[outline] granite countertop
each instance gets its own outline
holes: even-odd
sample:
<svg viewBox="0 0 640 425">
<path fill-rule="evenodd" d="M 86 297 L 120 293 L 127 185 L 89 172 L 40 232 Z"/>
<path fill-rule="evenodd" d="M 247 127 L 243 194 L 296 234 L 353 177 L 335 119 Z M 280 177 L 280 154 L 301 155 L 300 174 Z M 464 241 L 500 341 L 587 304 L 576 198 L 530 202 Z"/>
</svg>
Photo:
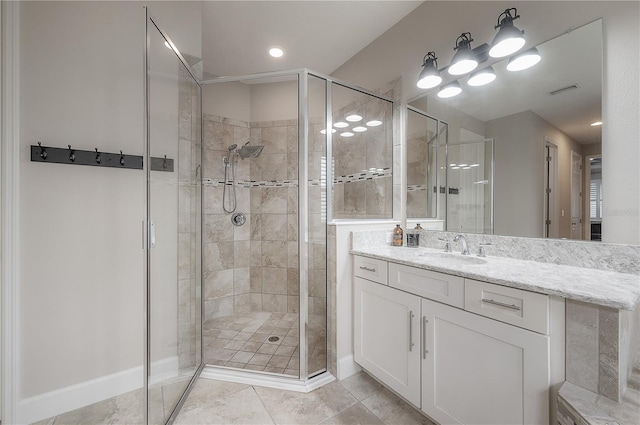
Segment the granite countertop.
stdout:
<svg viewBox="0 0 640 425">
<path fill-rule="evenodd" d="M 422 247 L 418 248 L 396 247 L 385 245 L 374 245 L 351 250 L 352 254 L 389 261 L 415 267 L 526 290 L 623 310 L 634 310 L 640 302 L 640 275 L 524 260 L 490 256 L 479 258 L 473 255 L 463 257 L 459 252 L 445 253 L 441 250 Z"/>
</svg>

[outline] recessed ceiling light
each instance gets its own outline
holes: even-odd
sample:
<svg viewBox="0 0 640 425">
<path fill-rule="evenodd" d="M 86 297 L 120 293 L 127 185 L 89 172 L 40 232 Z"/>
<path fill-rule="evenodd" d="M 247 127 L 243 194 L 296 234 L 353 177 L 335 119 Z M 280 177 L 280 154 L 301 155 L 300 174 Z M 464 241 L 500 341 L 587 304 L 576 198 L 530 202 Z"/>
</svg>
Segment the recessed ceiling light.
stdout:
<svg viewBox="0 0 640 425">
<path fill-rule="evenodd" d="M 471 164 L 468 166 L 473 167 L 477 167 L 481 164 L 476 163 L 475 164 Z"/>
<path fill-rule="evenodd" d="M 269 55 L 275 58 L 279 58 L 283 56 L 284 54 L 284 50 L 278 47 L 273 47 L 269 49 Z"/>
<path fill-rule="evenodd" d="M 460 165 L 459 163 L 459 167 L 465 167 L 469 165 L 465 163 L 461 163 Z"/>
<path fill-rule="evenodd" d="M 353 131 L 358 132 L 362 132 L 367 131 L 367 128 L 362 126 L 358 126 L 353 128 Z"/>
<path fill-rule="evenodd" d="M 327 134 L 327 133 L 326 129 L 323 129 L 319 131 L 323 134 Z M 331 132 L 332 134 L 337 132 L 337 130 L 333 129 L 331 129 Z"/>
<path fill-rule="evenodd" d="M 462 169 L 466 170 L 472 168 L 469 166 L 465 166 L 467 167 L 462 167 Z"/>
<path fill-rule="evenodd" d="M 354 135 L 354 133 L 348 132 L 344 132 L 340 134 L 340 136 L 345 137 L 353 137 Z"/>
<path fill-rule="evenodd" d="M 451 169 L 455 169 L 453 170 L 458 169 L 461 167 L 454 166 L 456 167 L 451 167 Z"/>
<path fill-rule="evenodd" d="M 382 125 L 382 121 L 376 120 L 372 120 L 367 122 L 366 121 L 366 125 L 370 127 L 374 127 L 377 126 Z"/>
<path fill-rule="evenodd" d="M 337 128 L 345 128 L 349 126 L 349 124 L 345 122 L 340 121 L 333 124 L 333 126 Z"/>
<path fill-rule="evenodd" d="M 357 122 L 362 120 L 362 116 L 356 114 L 352 114 L 346 117 L 346 119 L 347 121 L 352 122 Z"/>
<path fill-rule="evenodd" d="M 603 122 L 599 121 L 597 121 L 590 124 L 592 126 L 599 126 L 603 124 Z"/>
</svg>

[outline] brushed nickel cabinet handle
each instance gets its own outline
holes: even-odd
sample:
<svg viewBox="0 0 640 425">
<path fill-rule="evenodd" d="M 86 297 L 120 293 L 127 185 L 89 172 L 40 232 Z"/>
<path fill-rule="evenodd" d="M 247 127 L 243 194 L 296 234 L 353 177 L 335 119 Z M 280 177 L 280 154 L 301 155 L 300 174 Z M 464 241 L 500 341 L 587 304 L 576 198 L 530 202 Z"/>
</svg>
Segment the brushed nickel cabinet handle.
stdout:
<svg viewBox="0 0 640 425">
<path fill-rule="evenodd" d="M 426 317 L 427 316 L 423 316 L 423 359 L 426 359 L 427 357 L 428 352 L 427 347 L 427 327 L 428 321 Z"/>
<path fill-rule="evenodd" d="M 413 347 L 415 344 L 413 343 L 412 328 L 412 320 L 415 316 L 411 310 L 409 313 L 409 351 L 411 352 Z"/>
<path fill-rule="evenodd" d="M 376 270 L 375 268 L 371 268 L 363 266 L 358 267 L 362 270 L 368 271 L 370 272 L 374 272 L 375 274 Z"/>
<path fill-rule="evenodd" d="M 498 306 L 515 310 L 520 311 L 521 307 L 518 306 L 513 304 L 508 304 L 496 301 L 492 299 L 483 299 L 485 298 L 481 299 L 481 302 Z"/>
</svg>

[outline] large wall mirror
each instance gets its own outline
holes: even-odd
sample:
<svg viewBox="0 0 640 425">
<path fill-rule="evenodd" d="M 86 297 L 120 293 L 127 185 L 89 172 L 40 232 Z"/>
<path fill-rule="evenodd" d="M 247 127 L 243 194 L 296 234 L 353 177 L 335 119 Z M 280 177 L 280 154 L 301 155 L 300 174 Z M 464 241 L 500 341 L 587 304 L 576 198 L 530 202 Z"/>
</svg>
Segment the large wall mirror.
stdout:
<svg viewBox="0 0 640 425">
<path fill-rule="evenodd" d="M 446 179 L 428 182 L 429 188 L 445 186 L 445 212 L 438 211 L 437 217 L 445 220 L 446 230 L 517 236 L 599 240 L 601 233 L 602 192 L 601 187 L 601 126 L 591 124 L 601 121 L 602 97 L 602 21 L 598 20 L 561 35 L 537 46 L 542 60 L 534 67 L 513 73 L 506 69 L 507 59 L 497 62 L 484 62 L 479 68 L 492 65 L 497 77 L 491 84 L 478 87 L 468 86 L 466 76 L 458 80 L 463 89 L 460 95 L 445 99 L 437 98 L 438 87 L 409 101 L 407 150 L 408 183 L 422 168 L 425 177 L 431 178 L 431 170 L 444 170 Z M 419 111 L 432 119 L 437 132 L 437 123 L 446 124 L 448 135 L 445 148 L 441 137 L 435 165 L 431 147 L 427 144 L 423 153 L 413 154 L 415 144 L 409 140 L 412 133 L 412 115 Z M 423 211 L 410 204 L 416 196 L 410 193 L 414 188 L 408 184 L 407 213 L 409 218 L 432 218 L 436 207 L 425 201 Z M 428 130 L 424 135 L 427 142 L 432 131 Z"/>
</svg>

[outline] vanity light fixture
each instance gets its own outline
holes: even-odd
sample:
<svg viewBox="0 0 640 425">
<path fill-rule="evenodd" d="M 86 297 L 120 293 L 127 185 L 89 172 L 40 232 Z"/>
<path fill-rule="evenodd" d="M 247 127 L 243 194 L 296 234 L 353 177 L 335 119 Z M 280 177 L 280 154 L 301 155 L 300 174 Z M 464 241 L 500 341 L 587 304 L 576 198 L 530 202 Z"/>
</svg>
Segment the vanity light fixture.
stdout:
<svg viewBox="0 0 640 425">
<path fill-rule="evenodd" d="M 523 36 L 524 32 L 520 30 L 513 25 L 513 21 L 519 18 L 516 8 L 509 8 L 499 15 L 498 20 L 498 24 L 493 29 L 499 29 L 493 40 L 491 49 L 489 51 L 489 56 L 496 58 L 500 58 L 508 56 L 520 50 L 525 45 L 525 40 Z M 513 10 L 513 16 L 511 13 Z"/>
<path fill-rule="evenodd" d="M 473 72 L 468 79 L 467 84 L 471 86 L 480 86 L 488 84 L 492 82 L 496 79 L 496 76 L 492 66 L 490 66 L 474 72 Z"/>
<path fill-rule="evenodd" d="M 339 121 L 333 124 L 333 126 L 337 128 L 345 128 L 349 126 L 349 124 L 345 122 Z"/>
<path fill-rule="evenodd" d="M 466 32 L 461 34 L 456 40 L 456 47 L 453 49 L 457 51 L 454 55 L 448 68 L 449 75 L 462 75 L 472 71 L 478 66 L 478 60 L 471 48 L 470 44 L 473 40 L 470 33 Z"/>
<path fill-rule="evenodd" d="M 356 114 L 352 114 L 348 116 L 345 119 L 350 122 L 357 122 L 362 120 L 362 116 Z"/>
<path fill-rule="evenodd" d="M 435 52 L 428 52 L 423 59 L 423 69 L 420 74 L 418 79 L 417 86 L 422 89 L 427 89 L 432 88 L 438 85 L 442 82 L 442 78 L 438 69 L 437 61 L 437 57 L 435 56 Z"/>
<path fill-rule="evenodd" d="M 446 85 L 441 88 L 437 95 L 438 97 L 443 98 L 448 98 L 456 96 L 462 92 L 462 90 L 458 81 L 453 81 L 453 82 Z"/>
<path fill-rule="evenodd" d="M 536 47 L 532 48 L 527 50 L 510 58 L 507 65 L 507 70 L 512 71 L 519 71 L 527 69 L 537 64 L 541 59 L 541 57 Z"/>
<path fill-rule="evenodd" d="M 382 121 L 378 120 L 371 120 L 367 122 L 366 121 L 366 126 L 371 127 L 375 127 L 381 125 L 382 125 Z"/>
</svg>

